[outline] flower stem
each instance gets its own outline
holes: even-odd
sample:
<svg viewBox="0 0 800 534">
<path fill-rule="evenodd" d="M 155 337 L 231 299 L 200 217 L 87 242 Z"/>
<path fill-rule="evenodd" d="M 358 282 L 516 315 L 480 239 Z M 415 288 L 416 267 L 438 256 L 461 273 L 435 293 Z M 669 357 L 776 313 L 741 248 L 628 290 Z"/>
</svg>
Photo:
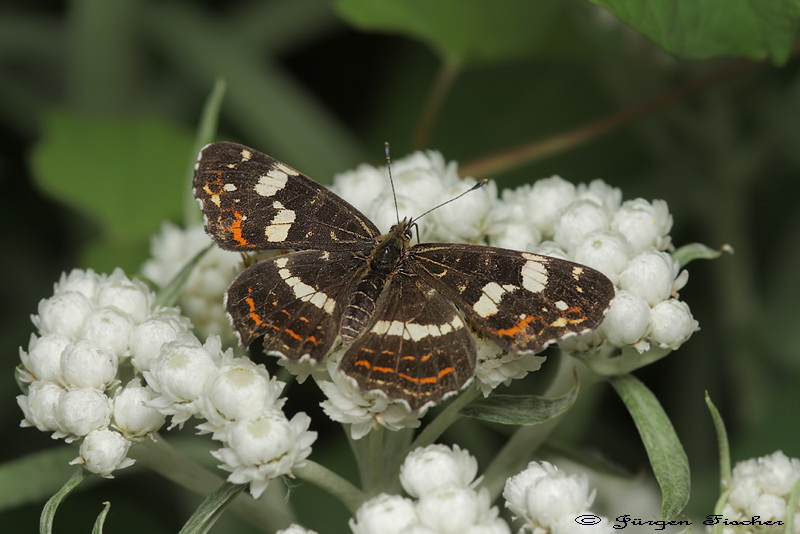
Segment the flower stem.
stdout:
<svg viewBox="0 0 800 534">
<path fill-rule="evenodd" d="M 292 471 L 297 477 L 312 483 L 331 494 L 343 503 L 353 515 L 366 498 L 364 493 L 348 481 L 336 473 L 317 463 L 306 459 L 306 464 L 302 467 L 296 468 Z"/>
</svg>

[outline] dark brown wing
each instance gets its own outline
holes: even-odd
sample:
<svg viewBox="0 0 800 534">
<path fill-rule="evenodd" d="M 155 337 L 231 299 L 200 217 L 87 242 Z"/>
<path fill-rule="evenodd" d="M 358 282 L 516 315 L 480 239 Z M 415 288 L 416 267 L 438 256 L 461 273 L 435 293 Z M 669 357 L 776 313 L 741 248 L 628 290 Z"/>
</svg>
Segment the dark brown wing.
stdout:
<svg viewBox="0 0 800 534">
<path fill-rule="evenodd" d="M 413 411 L 429 403 L 439 401 L 447 394 L 461 389 L 474 375 L 476 351 L 473 335 L 449 300 L 415 276 L 396 274 L 391 278 L 378 300 L 371 320 L 342 357 L 339 369 L 355 379 L 362 391 L 381 390 L 391 399 L 405 399 Z"/>
<path fill-rule="evenodd" d="M 242 145 L 226 142 L 208 144 L 201 152 L 195 170 L 193 185 L 195 196 L 201 204 L 206 220 L 206 230 L 220 247 L 228 250 L 293 249 L 315 249 L 330 250 L 359 249 L 371 246 L 379 232 L 372 222 L 347 202 L 301 173 L 267 155 Z"/>
<path fill-rule="evenodd" d="M 318 362 L 327 354 L 338 334 L 343 307 L 366 266 L 365 260 L 350 252 L 302 251 L 264 260 L 243 271 L 233 283 L 226 294 L 226 309 L 243 346 L 248 346 L 257 338 L 263 335 L 265 352 L 280 355 L 296 361 L 306 355 Z"/>
<path fill-rule="evenodd" d="M 472 322 L 502 347 L 512 352 L 523 353 L 539 352 L 550 344 L 567 336 L 597 328 L 615 294 L 614 284 L 601 273 L 584 265 L 536 254 L 468 244 L 437 244 L 418 244 L 410 249 L 406 267 L 418 274 L 423 280 L 457 305 Z"/>
</svg>

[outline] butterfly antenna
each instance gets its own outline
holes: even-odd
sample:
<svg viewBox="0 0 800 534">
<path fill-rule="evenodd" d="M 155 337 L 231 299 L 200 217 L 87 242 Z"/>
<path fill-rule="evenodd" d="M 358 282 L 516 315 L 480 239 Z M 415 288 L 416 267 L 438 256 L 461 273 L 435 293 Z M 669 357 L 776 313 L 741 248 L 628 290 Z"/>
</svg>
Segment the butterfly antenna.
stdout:
<svg viewBox="0 0 800 534">
<path fill-rule="evenodd" d="M 399 212 L 398 204 L 391 169 L 390 146 L 389 142 L 385 142 L 384 145 L 385 158 L 387 163 L 387 168 L 391 187 L 393 196 L 396 214 L 397 221 L 398 225 L 400 223 Z"/>
<path fill-rule="evenodd" d="M 420 215 L 414 218 L 412 222 L 415 222 L 424 216 L 433 211 L 460 198 L 469 193 L 482 187 L 488 183 L 488 178 L 483 178 L 474 185 L 469 189 L 463 192 L 455 197 L 448 200 L 442 203 L 431 208 Z"/>
</svg>

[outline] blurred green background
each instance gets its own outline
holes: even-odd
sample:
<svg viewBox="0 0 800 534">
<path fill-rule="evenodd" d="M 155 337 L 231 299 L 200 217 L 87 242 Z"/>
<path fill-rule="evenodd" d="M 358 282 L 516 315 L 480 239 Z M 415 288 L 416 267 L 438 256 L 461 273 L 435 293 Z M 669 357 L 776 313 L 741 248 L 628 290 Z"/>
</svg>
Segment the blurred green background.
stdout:
<svg viewBox="0 0 800 534">
<path fill-rule="evenodd" d="M 218 77 L 227 83 L 216 138 L 240 141 L 281 159 L 322 182 L 362 161 L 381 163 L 383 141 L 390 140 L 395 159 L 422 145 L 509 187 L 557 174 L 576 183 L 600 178 L 622 189 L 625 198 L 665 198 L 674 217 L 673 243 L 702 242 L 714 248 L 730 243 L 736 254 L 690 264 L 690 283 L 680 292 L 702 327 L 685 346 L 662 361 L 635 373 L 659 396 L 688 452 L 694 489 L 687 513 L 698 517 L 711 513 L 718 491 L 716 440 L 702 396 L 707 390 L 727 421 L 734 461 L 782 450 L 789 456 L 800 457 L 800 426 L 797 413 L 800 366 L 800 238 L 800 71 L 793 47 L 798 27 L 798 2 L 765 0 L 757 10 L 743 0 L 677 0 L 683 8 L 670 12 L 665 1 L 647 1 L 648 13 L 639 12 L 635 1 L 599 2 L 612 10 L 581 0 L 340 1 L 317 0 L 164 2 L 127 0 L 5 1 L 0 8 L 0 212 L 6 251 L 0 264 L 3 321 L 0 340 L 6 364 L 0 382 L 3 447 L 0 474 L 0 523 L 7 532 L 34 532 L 43 501 L 68 477 L 76 450 L 33 429 L 20 429 L 13 369 L 33 330 L 29 317 L 63 271 L 82 266 L 108 271 L 120 265 L 133 275 L 146 257 L 148 239 L 166 218 L 182 224 L 200 218 L 192 203 L 187 212 L 188 176 L 200 111 Z M 133 468 L 71 496 L 55 521 L 63 532 L 88 531 L 104 500 L 112 500 L 108 532 L 176 532 L 198 501 L 162 479 Z M 634 473 L 648 466 L 635 429 L 610 388 L 599 386 L 563 424 L 556 437 L 602 455 Z M 346 532 L 347 513 L 337 503 L 307 484 L 292 489 L 301 519 L 321 532 Z M 339 429 L 314 419 L 322 435 L 312 458 L 346 472 L 352 467 Z M 490 155 L 566 133 L 562 150 L 488 165 Z M 500 440 L 494 433 L 478 433 L 467 446 L 485 463 Z M 18 461 L 25 455 L 54 447 L 63 454 L 47 463 Z M 628 122 L 622 112 L 647 102 L 665 103 Z M 206 449 L 196 446 L 196 457 L 213 466 Z M 250 528 L 233 521 L 217 531 Z"/>
</svg>

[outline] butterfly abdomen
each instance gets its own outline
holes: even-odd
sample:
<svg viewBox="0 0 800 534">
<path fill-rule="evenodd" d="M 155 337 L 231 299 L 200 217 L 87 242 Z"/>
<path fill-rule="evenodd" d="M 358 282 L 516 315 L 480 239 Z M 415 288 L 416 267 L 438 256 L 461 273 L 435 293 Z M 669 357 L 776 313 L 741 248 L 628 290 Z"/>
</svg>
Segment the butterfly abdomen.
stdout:
<svg viewBox="0 0 800 534">
<path fill-rule="evenodd" d="M 350 301 L 344 310 L 341 322 L 340 331 L 343 343 L 348 343 L 358 336 L 372 316 L 375 308 L 376 302 L 386 283 L 387 273 L 375 270 L 369 270 L 356 287 L 351 296 Z"/>
</svg>

